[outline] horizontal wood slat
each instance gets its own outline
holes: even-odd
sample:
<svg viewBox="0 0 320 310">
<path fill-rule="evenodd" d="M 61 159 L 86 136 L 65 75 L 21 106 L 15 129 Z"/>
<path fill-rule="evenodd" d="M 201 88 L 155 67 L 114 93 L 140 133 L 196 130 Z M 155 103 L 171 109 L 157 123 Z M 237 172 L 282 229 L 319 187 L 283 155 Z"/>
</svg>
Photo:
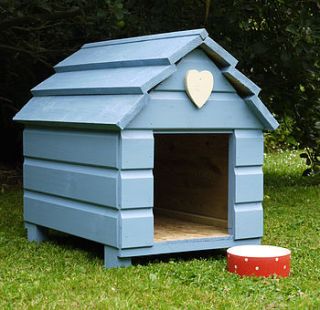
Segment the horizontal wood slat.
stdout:
<svg viewBox="0 0 320 310">
<path fill-rule="evenodd" d="M 153 168 L 154 160 L 154 139 L 152 130 L 125 130 L 121 132 L 121 156 L 120 154 L 121 168 L 124 169 L 144 169 Z"/>
<path fill-rule="evenodd" d="M 235 203 L 254 202 L 259 202 L 263 200 L 263 175 L 261 166 L 254 166 L 252 167 L 239 167 L 235 168 Z"/>
<path fill-rule="evenodd" d="M 65 130 L 38 128 L 39 129 L 26 128 L 24 131 L 24 138 L 23 142 L 24 146 L 24 156 L 73 163 L 78 163 L 86 165 L 91 165 L 118 168 L 118 156 L 119 134 L 110 132 Z"/>
<path fill-rule="evenodd" d="M 120 192 L 119 196 L 121 197 L 120 204 L 120 208 L 123 209 L 135 208 L 152 207 L 153 205 L 153 175 L 152 170 L 129 170 L 125 171 L 120 171 Z"/>
<path fill-rule="evenodd" d="M 33 192 L 25 191 L 24 196 L 24 221 L 36 224 L 81 237 L 108 245 L 118 246 L 117 232 L 118 228 L 118 215 L 116 211 L 106 208 L 78 202 Z"/>
<path fill-rule="evenodd" d="M 103 129 L 108 128 L 115 129 L 123 128 L 139 113 L 146 103 L 148 99 L 148 95 L 101 95 L 91 96 L 85 95 L 83 96 L 56 96 L 34 97 L 30 100 L 14 118 L 13 120 L 29 124 L 62 127 L 89 128 L 93 129 L 98 127 Z"/>
<path fill-rule="evenodd" d="M 234 235 L 236 240 L 238 239 L 242 239 L 259 237 L 263 237 L 263 213 L 262 204 L 258 202 L 259 203 L 254 203 L 236 204 L 235 207 Z"/>
<path fill-rule="evenodd" d="M 150 101 L 136 118 L 128 124 L 127 129 L 168 129 L 172 130 L 179 129 L 186 129 L 190 130 L 195 129 L 232 129 L 236 128 L 253 129 L 262 129 L 262 125 L 251 112 L 245 102 L 235 93 L 217 93 L 212 95 L 204 106 L 200 109 L 196 108 L 184 92 L 168 92 L 159 91 L 150 93 Z"/>
<path fill-rule="evenodd" d="M 117 182 L 118 174 L 116 170 L 77 165 L 26 158 L 24 164 L 24 188 L 26 189 L 54 195 L 64 197 L 111 207 L 117 207 Z"/>
<path fill-rule="evenodd" d="M 56 73 L 52 76 L 32 89 L 32 93 L 34 96 L 65 95 L 92 95 L 115 94 L 141 94 L 145 93 L 170 75 L 175 71 L 175 65 L 171 65 L 169 66 L 148 66 L 138 67 L 103 69 Z"/>
<path fill-rule="evenodd" d="M 236 149 L 235 164 L 237 166 L 257 166 L 263 164 L 264 155 L 263 132 L 260 130 L 235 130 L 235 138 L 236 136 L 235 145 Z"/>
<path fill-rule="evenodd" d="M 55 66 L 55 71 L 60 72 L 94 69 L 99 69 L 123 67 L 148 66 L 169 65 L 174 63 L 182 57 L 188 52 L 202 43 L 202 40 L 200 36 L 186 36 L 188 37 L 170 38 L 166 38 L 155 40 L 127 43 L 125 46 L 121 45 L 112 45 L 98 46 L 90 48 L 83 48 L 73 54 Z"/>
<path fill-rule="evenodd" d="M 120 228 L 119 241 L 122 248 L 133 248 L 151 246 L 153 245 L 153 235 L 154 229 L 153 220 L 153 216 L 152 207 L 147 209 L 135 210 L 122 210 L 119 212 Z"/>
<path fill-rule="evenodd" d="M 132 257 L 141 256 L 162 254 L 171 253 L 188 252 L 206 250 L 219 249 L 223 249 L 238 245 L 261 244 L 261 238 L 254 238 L 242 240 L 237 240 L 235 241 L 233 236 L 225 236 L 227 237 L 222 237 L 204 238 L 184 240 L 179 240 L 164 242 L 155 242 L 152 247 L 140 248 L 121 249 L 119 253 L 119 257 Z"/>
</svg>

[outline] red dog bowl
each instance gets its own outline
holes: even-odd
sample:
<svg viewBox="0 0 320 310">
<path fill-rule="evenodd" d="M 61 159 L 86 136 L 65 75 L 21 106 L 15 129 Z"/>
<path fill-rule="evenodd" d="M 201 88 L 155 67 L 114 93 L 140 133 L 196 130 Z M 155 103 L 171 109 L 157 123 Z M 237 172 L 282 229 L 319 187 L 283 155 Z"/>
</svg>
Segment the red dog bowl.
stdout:
<svg viewBox="0 0 320 310">
<path fill-rule="evenodd" d="M 229 272 L 235 273 L 241 276 L 259 276 L 266 277 L 274 275 L 282 277 L 287 277 L 290 272 L 290 267 L 291 251 L 285 248 L 267 245 L 245 245 L 241 246 L 230 247 L 227 251 L 227 268 Z"/>
</svg>

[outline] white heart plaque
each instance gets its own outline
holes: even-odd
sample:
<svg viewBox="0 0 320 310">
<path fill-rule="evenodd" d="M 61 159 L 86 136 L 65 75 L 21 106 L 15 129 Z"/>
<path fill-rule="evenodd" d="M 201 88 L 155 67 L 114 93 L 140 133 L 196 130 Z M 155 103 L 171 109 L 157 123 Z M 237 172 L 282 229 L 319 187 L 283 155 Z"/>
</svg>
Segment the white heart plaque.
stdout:
<svg viewBox="0 0 320 310">
<path fill-rule="evenodd" d="M 212 73 L 206 70 L 200 72 L 196 70 L 190 70 L 186 72 L 185 81 L 185 85 L 186 91 L 188 95 L 192 101 L 199 109 L 205 104 L 209 97 L 213 89 L 214 81 Z"/>
</svg>

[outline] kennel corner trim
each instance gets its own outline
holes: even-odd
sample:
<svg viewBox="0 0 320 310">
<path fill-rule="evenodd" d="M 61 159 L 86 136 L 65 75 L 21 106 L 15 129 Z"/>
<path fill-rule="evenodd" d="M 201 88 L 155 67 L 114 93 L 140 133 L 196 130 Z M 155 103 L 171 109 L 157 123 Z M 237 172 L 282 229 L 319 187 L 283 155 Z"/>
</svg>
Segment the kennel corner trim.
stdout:
<svg viewBox="0 0 320 310">
<path fill-rule="evenodd" d="M 263 129 L 273 130 L 279 125 L 258 97 L 260 88 L 236 69 L 237 60 L 209 37 L 205 29 L 200 29 L 86 44 L 78 51 L 55 66 L 56 73 L 32 90 L 33 97 L 13 119 L 25 125 L 23 140 L 24 148 L 24 219 L 29 241 L 41 241 L 46 238 L 48 228 L 64 232 L 98 242 L 105 246 L 105 267 L 129 266 L 135 256 L 225 248 L 240 244 L 258 244 L 263 233 L 263 172 Z M 214 79 L 213 91 L 205 105 L 200 110 L 192 104 L 185 91 L 184 78 L 189 69 L 210 71 Z"/>
</svg>

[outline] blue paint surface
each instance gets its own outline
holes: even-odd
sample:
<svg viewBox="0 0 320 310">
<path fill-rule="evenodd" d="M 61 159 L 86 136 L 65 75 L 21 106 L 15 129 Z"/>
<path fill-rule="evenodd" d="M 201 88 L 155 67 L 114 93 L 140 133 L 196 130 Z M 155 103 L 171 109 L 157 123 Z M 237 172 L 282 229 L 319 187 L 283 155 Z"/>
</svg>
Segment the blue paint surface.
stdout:
<svg viewBox="0 0 320 310">
<path fill-rule="evenodd" d="M 235 92 L 235 90 L 225 77 L 219 68 L 215 64 L 206 54 L 202 49 L 195 49 L 190 53 L 185 56 L 177 65 L 176 71 L 167 79 L 162 82 L 156 87 L 155 86 L 155 91 L 178 91 L 185 92 L 185 77 L 188 70 L 196 70 L 201 71 L 205 70 L 211 72 L 213 76 L 214 80 L 213 92 L 223 92 L 221 93 Z"/>
<path fill-rule="evenodd" d="M 89 43 L 84 45 L 83 48 L 90 48 L 99 46 L 103 46 L 119 44 L 124 44 L 136 42 L 143 42 L 153 40 L 157 40 L 165 38 L 174 38 L 200 36 L 203 40 L 207 38 L 208 34 L 206 30 L 202 28 L 203 29 L 196 29 L 183 31 L 173 32 L 158 34 L 141 36 L 121 39 L 110 40 L 93 43 Z"/>
<path fill-rule="evenodd" d="M 54 229 L 102 243 L 105 247 L 105 266 L 109 268 L 131 265 L 131 257 L 138 256 L 214 249 L 243 244 L 258 244 L 263 233 L 263 213 L 262 209 L 263 189 L 263 129 L 274 129 L 279 125 L 258 97 L 260 88 L 236 69 L 237 60 L 208 36 L 204 29 L 123 39 L 87 44 L 55 67 L 57 73 L 31 90 L 34 96 L 13 119 L 27 125 L 24 134 L 24 216 L 29 240 L 40 242 L 46 239 L 46 228 Z M 154 242 L 153 189 L 154 184 L 153 171 L 155 155 L 153 135 L 155 133 L 218 133 L 225 132 L 229 133 L 228 198 L 228 237 L 199 238 L 161 242 Z M 208 70 L 213 74 L 215 81 L 213 92 L 202 109 L 196 108 L 185 92 L 184 80 L 185 74 L 189 69 Z"/>
<path fill-rule="evenodd" d="M 57 127 L 65 127 L 73 124 L 83 128 L 91 128 L 96 125 L 102 128 L 116 127 L 123 128 L 139 113 L 147 102 L 148 95 L 100 95 L 92 96 L 84 95 L 82 96 L 57 96 L 33 97 L 14 118 L 14 120 L 36 125 L 43 125 Z"/>
<path fill-rule="evenodd" d="M 26 222 L 47 227 L 108 245 L 119 246 L 118 241 L 118 232 L 119 222 L 117 212 L 111 209 L 61 198 L 49 195 L 32 192 L 27 190 L 24 194 L 24 219 Z"/>
<path fill-rule="evenodd" d="M 242 98 L 237 93 L 213 93 L 210 97 L 205 105 L 200 109 L 195 106 L 184 92 L 179 92 L 155 91 L 150 93 L 150 98 L 149 102 L 138 116 L 128 124 L 127 128 L 132 129 L 146 129 L 167 130 L 182 129 L 186 130 L 199 129 L 197 130 L 215 129 L 219 130 L 224 129 L 231 129 L 238 128 L 249 129 L 263 129 L 262 125 L 250 111 Z"/>
<path fill-rule="evenodd" d="M 221 46 L 216 42 L 210 38 L 206 38 L 203 43 L 202 47 L 210 56 L 216 63 L 222 67 L 226 67 L 229 66 L 234 67 L 236 66 L 238 62 L 236 58 L 235 58 Z"/>
<path fill-rule="evenodd" d="M 55 66 L 56 72 L 109 68 L 126 67 L 164 65 L 168 65 L 173 64 L 188 52 L 200 45 L 202 43 L 202 39 L 198 36 L 185 36 L 187 37 L 171 38 L 164 38 L 162 39 L 127 43 L 124 50 L 123 45 L 119 44 L 94 47 L 81 49 Z"/>
<path fill-rule="evenodd" d="M 118 199 L 117 185 L 118 174 L 116 170 L 106 168 L 83 166 L 57 162 L 26 158 L 24 164 L 24 188 L 30 190 L 78 200 L 116 208 Z"/>
<path fill-rule="evenodd" d="M 145 93 L 164 79 L 171 75 L 175 70 L 175 65 L 170 65 L 168 66 L 146 66 L 122 68 L 99 69 L 91 70 L 77 71 L 57 73 L 52 76 L 32 89 L 32 95 L 37 96 L 73 95 L 100 95 L 109 94 L 113 95 L 122 94 L 141 94 Z"/>
<path fill-rule="evenodd" d="M 24 131 L 23 146 L 23 152 L 25 157 L 29 157 L 71 163 L 75 163 L 93 166 L 98 166 L 115 168 L 119 167 L 118 152 L 119 154 L 119 133 L 115 132 L 97 131 L 85 131 L 50 128 L 26 128 Z"/>
<path fill-rule="evenodd" d="M 235 239 L 243 239 L 257 237 L 263 237 L 263 213 L 262 204 L 259 202 L 252 202 L 254 203 L 235 204 L 235 225 L 234 229 Z"/>
</svg>

